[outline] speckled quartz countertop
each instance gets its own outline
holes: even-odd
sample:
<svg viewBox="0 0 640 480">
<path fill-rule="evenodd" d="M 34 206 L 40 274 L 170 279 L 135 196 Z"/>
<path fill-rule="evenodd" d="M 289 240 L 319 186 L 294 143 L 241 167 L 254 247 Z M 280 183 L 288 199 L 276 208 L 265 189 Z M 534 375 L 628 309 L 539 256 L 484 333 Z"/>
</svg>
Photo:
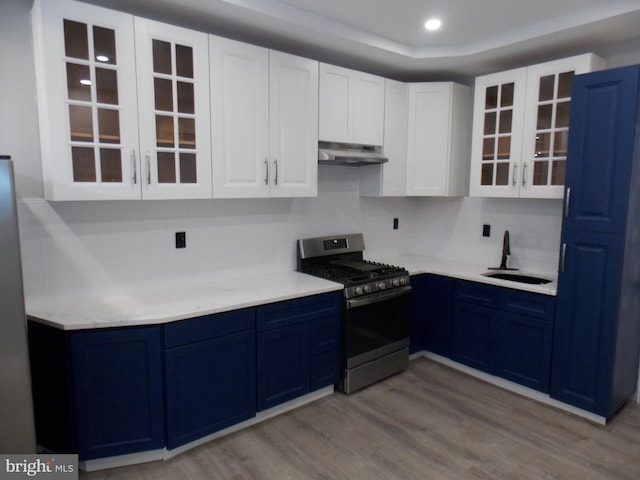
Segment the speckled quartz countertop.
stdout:
<svg viewBox="0 0 640 480">
<path fill-rule="evenodd" d="M 292 271 L 287 272 L 267 273 L 220 279 L 204 275 L 166 280 L 148 281 L 107 290 L 98 289 L 85 292 L 61 292 L 36 298 L 27 298 L 27 313 L 32 320 L 65 330 L 73 330 L 158 324 L 307 296 L 342 290 L 341 284 Z M 401 256 L 389 258 L 374 258 L 385 263 L 403 266 L 412 274 L 430 273 L 548 295 L 555 295 L 557 286 L 556 275 L 539 272 L 522 272 L 546 277 L 554 281 L 545 285 L 531 285 L 489 278 L 480 275 L 487 271 L 486 266 L 465 262 L 457 262 L 422 256 Z"/>
<path fill-rule="evenodd" d="M 236 278 L 214 279 L 205 275 L 164 281 L 153 281 L 123 286 L 117 289 L 102 291 L 58 293 L 47 297 L 27 298 L 27 314 L 33 320 L 65 330 L 69 330 L 158 324 L 307 296 L 341 290 L 343 285 L 300 273 L 291 271 L 256 275 L 244 275 Z"/>
</svg>

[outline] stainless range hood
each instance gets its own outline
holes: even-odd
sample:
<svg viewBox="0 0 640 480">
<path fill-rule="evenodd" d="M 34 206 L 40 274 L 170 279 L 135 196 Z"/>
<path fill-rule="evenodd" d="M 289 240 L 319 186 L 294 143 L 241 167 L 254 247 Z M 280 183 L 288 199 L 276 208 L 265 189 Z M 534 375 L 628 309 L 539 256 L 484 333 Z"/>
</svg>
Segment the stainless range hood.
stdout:
<svg viewBox="0 0 640 480">
<path fill-rule="evenodd" d="M 318 142 L 318 165 L 333 165 L 356 166 L 375 165 L 388 162 L 388 158 L 382 154 L 382 147 L 365 145 L 337 143 L 331 142 Z"/>
</svg>

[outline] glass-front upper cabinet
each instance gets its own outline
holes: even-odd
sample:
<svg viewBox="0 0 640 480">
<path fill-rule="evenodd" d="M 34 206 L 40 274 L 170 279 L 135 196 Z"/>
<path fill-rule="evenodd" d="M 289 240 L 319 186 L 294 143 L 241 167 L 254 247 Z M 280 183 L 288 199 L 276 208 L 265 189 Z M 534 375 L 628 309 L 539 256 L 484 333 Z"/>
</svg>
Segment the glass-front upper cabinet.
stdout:
<svg viewBox="0 0 640 480">
<path fill-rule="evenodd" d="M 525 104 L 526 68 L 522 68 L 476 78 L 475 87 L 474 112 L 470 196 L 517 196 L 517 187 L 520 164 L 520 156 L 522 145 L 523 117 Z"/>
<path fill-rule="evenodd" d="M 563 198 L 572 81 L 575 74 L 586 73 L 603 67 L 603 61 L 591 54 L 578 56 L 476 78 L 470 192 L 471 196 L 544 198 Z"/>
<path fill-rule="evenodd" d="M 45 199 L 54 200 L 79 200 L 140 198 L 140 187 L 136 185 L 139 175 L 137 160 L 138 141 L 133 16 L 70 1 L 35 0 L 32 12 L 36 75 Z"/>
<path fill-rule="evenodd" d="M 210 141 L 208 34 L 203 33 L 135 17 L 135 23 L 140 129 L 140 149 L 145 177 L 142 181 L 142 193 L 144 198 L 211 198 L 211 164 Z"/>
<path fill-rule="evenodd" d="M 136 19 L 130 15 L 69 0 L 35 0 L 32 12 L 42 159 L 45 198 L 49 200 L 88 200 L 156 198 L 211 198 L 208 112 L 195 111 L 197 102 L 208 108 L 207 35 Z M 204 158 L 209 165 L 201 165 Z"/>
</svg>

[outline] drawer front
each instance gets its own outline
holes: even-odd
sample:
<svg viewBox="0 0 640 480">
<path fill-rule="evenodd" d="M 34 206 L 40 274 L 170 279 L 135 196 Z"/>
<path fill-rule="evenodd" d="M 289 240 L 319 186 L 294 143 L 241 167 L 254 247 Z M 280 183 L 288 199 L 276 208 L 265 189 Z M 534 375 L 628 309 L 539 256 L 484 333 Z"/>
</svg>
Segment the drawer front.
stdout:
<svg viewBox="0 0 640 480">
<path fill-rule="evenodd" d="M 326 294 L 318 295 L 291 300 L 275 303 L 258 307 L 256 320 L 257 324 L 257 331 L 263 331 L 270 330 L 300 323 L 308 322 L 320 317 L 330 316 L 339 314 L 341 307 L 342 292 L 333 292 Z"/>
<path fill-rule="evenodd" d="M 514 313 L 547 320 L 552 321 L 554 317 L 555 305 L 555 297 L 546 295 L 509 289 L 505 289 L 503 296 L 502 309 Z"/>
<path fill-rule="evenodd" d="M 471 303 L 491 308 L 499 308 L 500 298 L 500 289 L 494 286 L 460 280 L 455 282 L 454 298 L 455 300 L 467 303 Z"/>
<path fill-rule="evenodd" d="M 210 315 L 169 323 L 164 326 L 164 348 L 171 348 L 182 345 L 193 343 L 244 331 L 255 329 L 255 309 L 250 308 L 233 311 Z"/>
</svg>

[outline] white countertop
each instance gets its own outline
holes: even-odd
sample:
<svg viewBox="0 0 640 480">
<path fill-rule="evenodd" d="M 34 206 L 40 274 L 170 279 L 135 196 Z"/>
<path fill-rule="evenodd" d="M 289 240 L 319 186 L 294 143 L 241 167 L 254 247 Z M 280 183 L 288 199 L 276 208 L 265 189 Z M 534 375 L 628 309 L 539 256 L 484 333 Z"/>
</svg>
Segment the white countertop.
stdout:
<svg viewBox="0 0 640 480">
<path fill-rule="evenodd" d="M 27 299 L 27 312 L 30 318 L 60 329 L 69 330 L 158 324 L 307 296 L 342 290 L 341 284 L 293 271 L 239 276 L 235 278 L 215 278 L 204 275 L 166 280 L 147 281 L 140 283 L 121 286 L 114 290 L 95 290 L 88 292 L 57 292 L 48 296 Z M 557 286 L 556 275 L 542 272 L 519 272 L 547 277 L 554 282 L 544 285 L 531 285 L 489 278 L 480 274 L 487 272 L 486 266 L 465 262 L 459 262 L 421 256 L 402 256 L 375 260 L 404 267 L 412 274 L 430 273 L 548 295 L 555 295 Z"/>
<path fill-rule="evenodd" d="M 514 289 L 555 296 L 557 291 L 557 273 L 544 272 L 528 270 L 524 271 L 519 270 L 508 272 L 541 277 L 551 280 L 551 284 L 535 285 L 486 277 L 481 274 L 490 272 L 486 265 L 458 261 L 448 260 L 425 256 L 400 256 L 386 258 L 379 260 L 385 263 L 401 266 L 407 269 L 411 275 L 426 273 L 436 274 Z"/>
<path fill-rule="evenodd" d="M 123 286 L 117 291 L 69 292 L 27 300 L 27 313 L 29 317 L 39 322 L 65 330 L 147 325 L 158 324 L 307 296 L 342 290 L 342 284 L 291 271 L 268 274 L 250 275 L 235 278 L 215 279 L 204 275 L 167 281 L 153 281 Z"/>
</svg>

